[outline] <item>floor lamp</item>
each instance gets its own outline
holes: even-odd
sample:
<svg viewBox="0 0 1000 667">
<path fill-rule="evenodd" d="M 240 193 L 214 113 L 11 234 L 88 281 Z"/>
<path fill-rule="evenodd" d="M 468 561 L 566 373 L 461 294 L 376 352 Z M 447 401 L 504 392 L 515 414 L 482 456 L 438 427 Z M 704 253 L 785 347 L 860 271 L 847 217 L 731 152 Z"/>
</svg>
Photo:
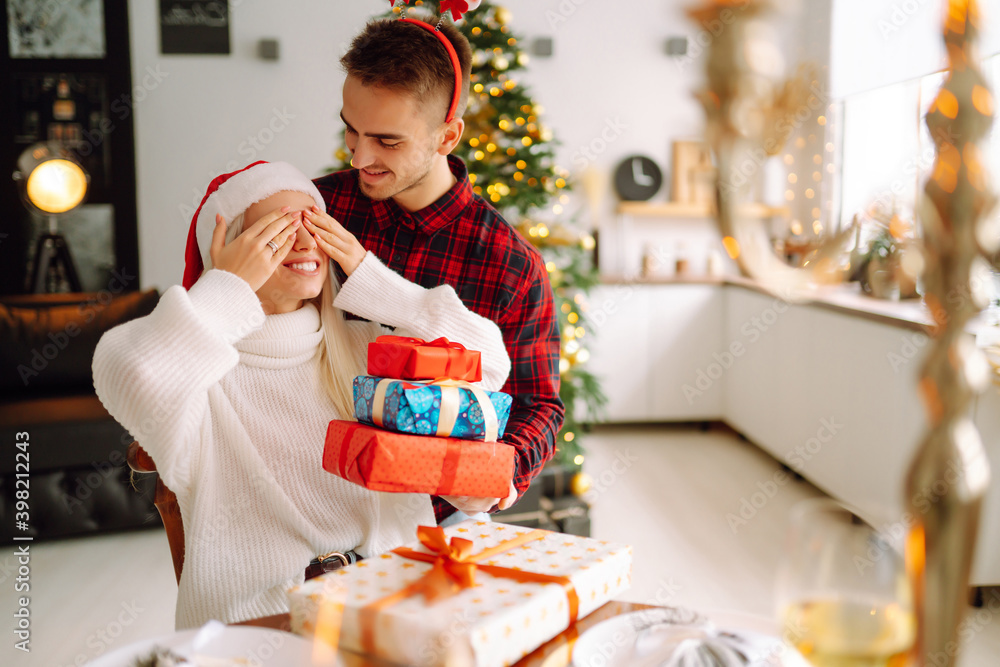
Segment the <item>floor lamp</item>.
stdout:
<svg viewBox="0 0 1000 667">
<path fill-rule="evenodd" d="M 29 284 L 34 293 L 47 292 L 64 277 L 72 292 L 83 292 L 65 237 L 57 232 L 57 216 L 71 211 L 84 201 L 89 186 L 89 176 L 68 148 L 57 142 L 34 143 L 19 156 L 13 178 L 19 184 L 22 200 L 29 211 L 35 211 L 48 219 L 48 231 L 40 236 L 37 242 L 33 268 L 30 273 Z"/>
</svg>

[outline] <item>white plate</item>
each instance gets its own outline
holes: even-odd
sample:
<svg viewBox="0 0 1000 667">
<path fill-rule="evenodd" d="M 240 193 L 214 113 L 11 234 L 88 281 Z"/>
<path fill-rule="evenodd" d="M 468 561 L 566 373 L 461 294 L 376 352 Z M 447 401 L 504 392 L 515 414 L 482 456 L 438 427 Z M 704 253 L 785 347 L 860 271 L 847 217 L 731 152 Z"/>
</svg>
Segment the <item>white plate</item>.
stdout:
<svg viewBox="0 0 1000 667">
<path fill-rule="evenodd" d="M 328 651 L 323 652 L 329 662 L 313 662 L 313 642 L 287 632 L 256 627 L 226 626 L 221 632 L 197 650 L 197 655 L 212 658 L 244 659 L 246 665 L 266 667 L 288 667 L 294 665 L 320 665 L 331 667 L 338 664 Z M 175 648 L 191 641 L 200 629 L 192 629 L 134 643 L 114 651 L 88 663 L 86 667 L 132 667 L 138 659 L 150 657 L 155 647 Z"/>
<path fill-rule="evenodd" d="M 746 654 L 755 657 L 751 662 L 752 667 L 808 667 L 808 663 L 793 649 L 784 645 L 776 635 L 777 629 L 769 620 L 750 615 L 728 612 L 713 612 L 703 615 L 679 608 L 667 607 L 629 613 L 614 617 L 596 625 L 580 636 L 573 648 L 572 667 L 650 667 L 661 665 L 680 641 L 687 638 L 697 638 L 720 633 L 729 633 L 737 637 L 738 644 Z"/>
</svg>

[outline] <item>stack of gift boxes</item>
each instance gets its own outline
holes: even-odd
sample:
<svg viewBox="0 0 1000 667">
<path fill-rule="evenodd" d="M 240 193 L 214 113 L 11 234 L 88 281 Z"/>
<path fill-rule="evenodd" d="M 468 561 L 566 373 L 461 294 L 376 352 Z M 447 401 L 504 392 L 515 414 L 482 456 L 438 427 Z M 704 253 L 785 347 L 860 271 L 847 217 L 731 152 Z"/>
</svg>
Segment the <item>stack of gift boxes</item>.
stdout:
<svg viewBox="0 0 1000 667">
<path fill-rule="evenodd" d="M 289 591 L 292 630 L 351 652 L 376 656 L 396 663 L 426 667 L 511 665 L 629 588 L 631 576 L 632 547 L 551 531 L 470 519 L 446 528 L 421 526 L 410 544 L 311 579 Z M 324 468 L 375 490 L 505 497 L 513 472 L 513 447 L 489 441 L 501 436 L 512 401 L 508 395 L 484 392 L 470 383 L 479 380 L 478 355 L 440 340 L 428 344 L 417 339 L 379 339 L 369 350 L 369 373 L 354 382 L 357 422 L 333 421 L 327 434 Z M 419 357 L 436 359 L 443 367 L 413 361 Z M 413 352 L 425 347 L 451 350 L 444 352 Z M 444 361 L 449 354 L 466 361 Z"/>
<path fill-rule="evenodd" d="M 480 353 L 443 338 L 428 342 L 415 338 L 382 336 L 368 346 L 368 374 L 354 379 L 355 422 L 335 419 L 328 427 L 323 468 L 372 490 L 447 495 L 505 498 L 514 472 L 514 447 L 497 442 L 504 432 L 513 399 L 505 393 L 485 391 L 475 384 L 482 376 Z"/>
</svg>

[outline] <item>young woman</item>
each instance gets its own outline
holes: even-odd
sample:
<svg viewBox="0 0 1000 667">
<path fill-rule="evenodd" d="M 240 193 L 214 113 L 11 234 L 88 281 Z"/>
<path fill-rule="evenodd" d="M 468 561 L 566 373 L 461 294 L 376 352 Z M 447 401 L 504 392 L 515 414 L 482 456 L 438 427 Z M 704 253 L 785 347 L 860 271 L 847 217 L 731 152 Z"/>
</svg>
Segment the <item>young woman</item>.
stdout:
<svg viewBox="0 0 1000 667">
<path fill-rule="evenodd" d="M 353 419 L 352 379 L 365 370 L 367 345 L 392 325 L 399 334 L 431 339 L 444 336 L 483 353 L 483 388 L 499 391 L 511 369 L 499 328 L 491 321 L 468 311 L 449 285 L 426 290 L 388 269 L 329 215 L 315 186 L 300 172 L 286 163 L 259 163 L 213 180 L 189 232 L 184 285 L 168 288 L 153 313 L 106 332 L 94 355 L 94 383 L 102 403 L 151 455 L 165 484 L 177 495 L 185 530 L 185 561 L 179 585 L 176 619 L 177 629 L 195 627 L 210 619 L 234 622 L 287 611 L 286 588 L 303 581 L 306 566 L 319 554 L 353 551 L 365 558 L 414 539 L 416 525 L 434 525 L 429 496 L 375 493 L 323 471 L 321 464 L 326 427 L 331 419 Z M 339 290 L 331 266 L 337 262 L 349 277 Z M 370 321 L 345 320 L 345 310 Z M 503 508 L 513 502 L 514 494 L 499 502 Z"/>
</svg>

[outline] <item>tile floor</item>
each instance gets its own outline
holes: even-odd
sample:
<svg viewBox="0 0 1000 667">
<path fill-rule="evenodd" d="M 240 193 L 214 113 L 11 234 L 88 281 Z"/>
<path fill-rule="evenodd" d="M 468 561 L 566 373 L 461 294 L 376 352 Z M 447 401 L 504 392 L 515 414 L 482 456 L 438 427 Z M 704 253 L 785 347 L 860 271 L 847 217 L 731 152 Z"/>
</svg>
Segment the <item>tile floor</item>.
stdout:
<svg viewBox="0 0 1000 667">
<path fill-rule="evenodd" d="M 778 464 L 765 453 L 720 426 L 706 432 L 682 426 L 603 427 L 588 436 L 586 469 L 593 477 L 593 533 L 599 538 L 632 543 L 635 555 L 633 587 L 626 600 L 688 606 L 703 611 L 733 611 L 768 617 L 772 615 L 772 589 L 788 511 L 798 500 L 823 494 L 807 483 L 792 482 L 781 487 L 746 525 L 732 529 L 726 519 L 778 469 Z M 176 588 L 167 543 L 161 529 L 133 533 L 38 544 L 31 547 L 31 655 L 14 650 L 11 630 L 1 632 L 0 665 L 50 667 L 80 666 L 115 647 L 172 631 Z M 1000 664 L 1000 620 L 983 608 L 958 667 L 994 667 Z M 13 547 L 0 549 L 0 617 L 9 629 L 15 603 L 16 560 Z M 1000 588 L 987 591 L 1000 599 Z"/>
</svg>

